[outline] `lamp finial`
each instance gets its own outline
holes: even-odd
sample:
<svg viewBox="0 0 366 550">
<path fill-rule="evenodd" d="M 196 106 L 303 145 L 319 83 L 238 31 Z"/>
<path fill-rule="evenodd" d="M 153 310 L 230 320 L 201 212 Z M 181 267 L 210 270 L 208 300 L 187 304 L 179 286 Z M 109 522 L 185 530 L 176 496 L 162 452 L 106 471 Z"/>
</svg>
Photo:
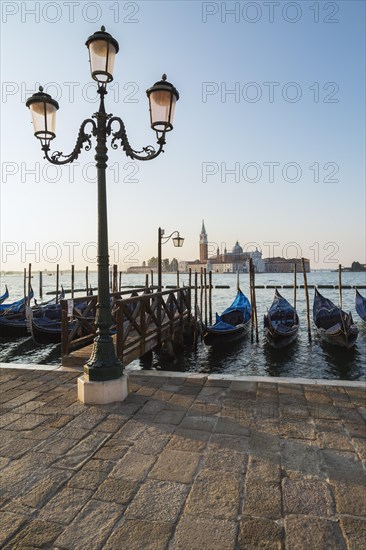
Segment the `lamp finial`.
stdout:
<svg viewBox="0 0 366 550">
<path fill-rule="evenodd" d="M 101 27 L 101 31 L 104 32 L 105 32 L 105 27 L 103 24 Z"/>
<path fill-rule="evenodd" d="M 43 87 L 41 86 L 39 86 L 39 92 L 43 92 Z"/>
<path fill-rule="evenodd" d="M 162 80 L 165 81 L 166 81 L 167 77 L 168 76 L 164 73 L 162 76 Z"/>
</svg>

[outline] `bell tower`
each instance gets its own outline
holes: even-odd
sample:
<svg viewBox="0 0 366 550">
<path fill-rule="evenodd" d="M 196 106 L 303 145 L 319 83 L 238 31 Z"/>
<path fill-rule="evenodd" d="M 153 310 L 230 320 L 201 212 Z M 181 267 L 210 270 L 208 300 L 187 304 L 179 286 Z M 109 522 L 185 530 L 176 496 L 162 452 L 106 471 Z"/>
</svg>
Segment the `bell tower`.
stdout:
<svg viewBox="0 0 366 550">
<path fill-rule="evenodd" d="M 203 263 L 207 262 L 208 258 L 208 244 L 207 235 L 204 223 L 204 220 L 202 220 L 202 226 L 200 236 L 199 246 L 200 258 L 200 262 Z"/>
</svg>

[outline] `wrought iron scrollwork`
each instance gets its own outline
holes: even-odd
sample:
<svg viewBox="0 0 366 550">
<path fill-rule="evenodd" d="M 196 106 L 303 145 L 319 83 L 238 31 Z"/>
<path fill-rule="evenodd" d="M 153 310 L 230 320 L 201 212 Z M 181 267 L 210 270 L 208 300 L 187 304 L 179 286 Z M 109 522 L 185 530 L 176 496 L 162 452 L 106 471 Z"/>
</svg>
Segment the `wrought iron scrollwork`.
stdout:
<svg viewBox="0 0 366 550">
<path fill-rule="evenodd" d="M 96 136 L 97 132 L 97 126 L 93 119 L 87 119 L 83 121 L 80 127 L 76 144 L 73 151 L 70 155 L 64 155 L 61 151 L 56 151 L 50 154 L 49 151 L 49 145 L 44 145 L 42 148 L 45 153 L 45 158 L 53 164 L 57 165 L 61 165 L 66 164 L 72 162 L 77 159 L 83 148 L 88 152 L 91 148 L 91 135 Z M 92 126 L 92 132 L 88 134 L 85 130 L 86 125 L 90 123 Z"/>
<path fill-rule="evenodd" d="M 158 139 L 159 148 L 157 150 L 152 146 L 150 145 L 143 147 L 141 151 L 135 151 L 131 146 L 128 139 L 124 123 L 120 117 L 113 117 L 108 121 L 107 128 L 107 135 L 112 134 L 111 148 L 117 150 L 119 145 L 116 141 L 121 140 L 120 144 L 128 157 L 137 160 L 145 161 L 146 160 L 151 160 L 157 157 L 162 152 L 165 142 L 164 135 Z M 119 124 L 119 130 L 115 132 L 112 132 L 112 125 L 115 121 Z"/>
</svg>

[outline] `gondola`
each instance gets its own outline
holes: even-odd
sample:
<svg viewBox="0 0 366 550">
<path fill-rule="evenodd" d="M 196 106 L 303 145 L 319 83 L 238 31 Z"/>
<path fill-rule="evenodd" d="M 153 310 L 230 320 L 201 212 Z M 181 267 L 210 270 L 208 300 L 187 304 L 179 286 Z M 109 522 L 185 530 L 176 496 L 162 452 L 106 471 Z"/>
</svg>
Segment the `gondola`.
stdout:
<svg viewBox="0 0 366 550">
<path fill-rule="evenodd" d="M 355 307 L 357 312 L 361 319 L 366 322 L 366 297 L 364 297 L 360 294 L 358 290 L 356 288 L 356 292 Z"/>
<path fill-rule="evenodd" d="M 0 304 L 2 304 L 9 296 L 8 288 L 6 284 L 5 287 L 6 285 L 6 290 L 4 294 L 1 296 L 0 297 Z"/>
<path fill-rule="evenodd" d="M 331 301 L 323 296 L 315 289 L 313 309 L 313 314 L 314 322 L 317 328 L 318 336 L 325 342 L 329 344 L 348 349 L 352 347 L 355 343 L 358 335 L 358 330 L 353 321 L 351 312 L 347 313 L 342 310 Z"/>
<path fill-rule="evenodd" d="M 4 303 L 0 304 L 0 315 L 6 315 L 10 313 L 14 314 L 25 310 L 25 304 L 33 298 L 34 294 L 33 289 L 31 289 L 30 294 L 29 296 L 24 297 L 21 299 L 15 302 L 11 303 Z"/>
<path fill-rule="evenodd" d="M 216 345 L 228 343 L 235 341 L 241 338 L 245 335 L 251 319 L 251 307 L 248 299 L 238 287 L 238 289 L 236 297 L 232 304 L 221 315 L 221 316 L 216 313 L 216 321 L 214 325 L 209 326 L 202 324 L 203 326 L 204 342 L 208 345 Z"/>
<path fill-rule="evenodd" d="M 28 336 L 30 332 L 30 320 L 26 317 L 39 318 L 48 318 L 48 320 L 61 320 L 61 309 L 60 304 L 56 303 L 56 297 L 42 304 L 38 304 L 27 311 L 28 306 L 24 306 L 24 298 L 16 303 L 16 307 L 10 307 L 0 315 L 0 336 L 5 337 L 19 338 L 21 337 Z M 62 290 L 60 297 L 64 298 L 64 291 Z"/>
<path fill-rule="evenodd" d="M 40 317 L 42 318 L 31 319 L 31 334 L 33 339 L 36 343 L 44 345 L 51 344 L 56 344 L 61 342 L 61 333 L 62 335 L 61 321 L 56 320 L 52 320 L 46 317 Z M 70 333 L 75 326 L 75 321 L 69 322 L 68 323 L 68 329 Z"/>
<path fill-rule="evenodd" d="M 273 348 L 280 349 L 289 345 L 295 341 L 297 337 L 299 328 L 299 319 L 295 309 L 276 289 L 273 302 L 268 312 L 264 317 L 264 325 L 266 338 L 268 342 Z"/>
</svg>

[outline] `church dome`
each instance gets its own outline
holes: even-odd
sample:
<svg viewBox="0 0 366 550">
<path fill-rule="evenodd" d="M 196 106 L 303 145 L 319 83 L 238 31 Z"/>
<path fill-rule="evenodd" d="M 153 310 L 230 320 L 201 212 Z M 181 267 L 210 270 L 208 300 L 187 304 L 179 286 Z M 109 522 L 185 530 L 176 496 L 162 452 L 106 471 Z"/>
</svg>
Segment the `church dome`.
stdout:
<svg viewBox="0 0 366 550">
<path fill-rule="evenodd" d="M 238 255 L 243 254 L 243 250 L 241 246 L 240 247 L 238 240 L 232 250 L 232 252 L 234 255 Z"/>
</svg>

